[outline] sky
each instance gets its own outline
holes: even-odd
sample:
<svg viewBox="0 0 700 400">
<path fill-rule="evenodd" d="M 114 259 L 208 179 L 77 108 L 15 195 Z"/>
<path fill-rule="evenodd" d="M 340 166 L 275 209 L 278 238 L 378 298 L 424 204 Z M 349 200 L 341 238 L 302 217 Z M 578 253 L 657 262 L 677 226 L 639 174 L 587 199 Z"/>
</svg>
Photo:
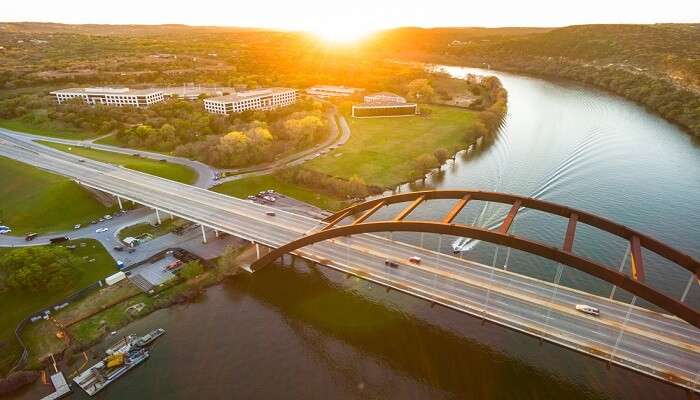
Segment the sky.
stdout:
<svg viewBox="0 0 700 400">
<path fill-rule="evenodd" d="M 143 24 L 179 23 L 183 24 L 274 28 L 289 30 L 360 32 L 403 26 L 433 27 L 438 26 L 480 26 L 491 27 L 514 26 L 560 26 L 589 23 L 646 23 L 669 22 L 700 22 L 700 6 L 693 0 L 636 1 L 602 0 L 569 1 L 565 0 L 500 0 L 478 1 L 456 0 L 294 0 L 208 0 L 203 2 L 170 0 L 122 0 L 112 1 L 90 0 L 42 0 L 22 1 L 10 0 L 0 11 L 0 21 L 28 21 L 74 23 Z"/>
</svg>

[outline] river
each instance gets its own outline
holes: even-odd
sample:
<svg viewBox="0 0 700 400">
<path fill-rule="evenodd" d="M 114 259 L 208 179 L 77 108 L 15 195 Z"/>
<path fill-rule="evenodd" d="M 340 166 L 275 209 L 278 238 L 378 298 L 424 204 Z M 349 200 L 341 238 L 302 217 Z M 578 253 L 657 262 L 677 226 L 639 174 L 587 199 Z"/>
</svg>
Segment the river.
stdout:
<svg viewBox="0 0 700 400">
<path fill-rule="evenodd" d="M 633 399 L 686 398 L 682 390 L 615 366 L 607 370 L 605 363 L 472 318 L 383 288 L 335 272 L 299 264 L 294 267 L 268 268 L 252 276 L 244 275 L 208 290 L 199 303 L 162 310 L 130 325 L 121 333 L 141 333 L 163 326 L 168 334 L 156 342 L 150 360 L 95 397 L 105 399 L 167 398 L 172 399 L 402 398 L 477 399 L 551 398 L 582 399 L 615 398 Z M 700 148 L 689 135 L 631 102 L 588 87 L 491 71 L 444 66 L 446 71 L 456 76 L 473 73 L 498 75 L 508 91 L 510 110 L 496 139 L 463 153 L 427 180 L 426 185 L 439 188 L 468 188 L 510 192 L 562 203 L 607 217 L 654 236 L 700 258 Z M 579 228 L 574 250 L 616 266 L 625 252 L 625 244 L 591 229 Z M 567 223 L 532 211 L 519 214 L 512 231 L 546 242 L 560 243 Z M 679 297 L 688 276 L 648 255 L 648 279 L 659 289 Z M 508 261 L 509 269 L 551 280 L 556 269 L 545 261 L 513 252 Z M 493 227 L 508 209 L 474 203 L 460 217 L 464 222 Z M 565 284 L 607 294 L 611 286 L 566 268 L 561 279 Z M 466 244 L 463 256 L 491 264 L 494 258 L 494 246 L 476 242 Z M 440 215 L 451 205 L 437 202 L 417 209 L 412 219 Z M 695 284 L 688 299 L 696 308 L 700 303 L 700 289 Z M 37 386 L 22 393 L 18 398 L 36 398 Z M 507 255 L 502 249 L 495 260 L 502 267 Z M 429 237 L 425 245 L 437 246 L 436 238 Z M 417 236 L 405 234 L 402 239 L 415 242 Z M 444 241 L 443 251 L 450 251 L 449 241 Z M 418 188 L 409 184 L 399 190 Z M 72 398 L 87 398 L 82 392 Z"/>
</svg>

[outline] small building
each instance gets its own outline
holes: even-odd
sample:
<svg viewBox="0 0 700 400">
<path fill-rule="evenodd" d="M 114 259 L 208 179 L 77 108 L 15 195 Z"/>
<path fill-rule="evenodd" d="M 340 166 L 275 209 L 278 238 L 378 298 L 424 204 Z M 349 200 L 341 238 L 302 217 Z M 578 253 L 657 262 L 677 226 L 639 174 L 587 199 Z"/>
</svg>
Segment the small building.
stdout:
<svg viewBox="0 0 700 400">
<path fill-rule="evenodd" d="M 55 96 L 57 102 L 61 104 L 66 101 L 77 98 L 81 99 L 86 103 L 92 105 L 100 104 L 111 106 L 122 106 L 143 107 L 160 102 L 164 101 L 164 95 L 162 91 L 158 89 L 138 89 L 122 88 L 100 87 L 89 87 L 87 88 L 77 88 L 63 89 L 51 92 L 49 93 Z"/>
<path fill-rule="evenodd" d="M 360 118 L 373 117 L 386 117 L 407 116 L 416 115 L 418 112 L 417 104 L 413 103 L 409 103 L 401 96 L 387 92 L 381 92 L 365 96 L 363 103 L 352 105 L 352 117 Z"/>
<path fill-rule="evenodd" d="M 296 102 L 297 98 L 297 90 L 288 88 L 268 88 L 266 89 L 260 89 L 244 91 L 228 95 L 209 98 L 204 100 L 204 107 L 207 112 L 226 115 L 251 110 L 269 110 L 290 105 Z"/>
<path fill-rule="evenodd" d="M 363 91 L 363 89 L 340 86 L 318 85 L 307 89 L 307 94 L 323 98 L 336 97 L 347 97 Z"/>
</svg>

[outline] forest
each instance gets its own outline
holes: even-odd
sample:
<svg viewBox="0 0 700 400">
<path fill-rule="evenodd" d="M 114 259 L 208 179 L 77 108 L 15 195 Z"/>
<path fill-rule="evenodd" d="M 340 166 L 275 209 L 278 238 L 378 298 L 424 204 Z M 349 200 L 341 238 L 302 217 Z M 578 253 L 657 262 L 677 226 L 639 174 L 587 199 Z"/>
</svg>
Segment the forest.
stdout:
<svg viewBox="0 0 700 400">
<path fill-rule="evenodd" d="M 439 62 L 490 68 L 544 77 L 563 78 L 596 86 L 635 101 L 696 136 L 700 136 L 700 24 L 657 24 L 653 25 L 585 25 L 551 29 L 527 29 L 523 28 L 485 29 L 454 28 L 434 29 L 404 28 L 383 32 L 365 46 L 378 54 L 405 60 Z"/>
</svg>

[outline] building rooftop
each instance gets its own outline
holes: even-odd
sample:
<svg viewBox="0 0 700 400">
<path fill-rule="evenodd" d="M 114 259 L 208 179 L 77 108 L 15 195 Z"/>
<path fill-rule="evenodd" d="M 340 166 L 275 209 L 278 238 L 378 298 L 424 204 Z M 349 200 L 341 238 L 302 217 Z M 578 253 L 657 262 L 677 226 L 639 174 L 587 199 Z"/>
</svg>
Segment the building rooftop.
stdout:
<svg viewBox="0 0 700 400">
<path fill-rule="evenodd" d="M 325 85 L 316 85 L 314 86 L 309 88 L 309 90 L 320 90 L 329 91 L 350 92 L 361 91 L 362 89 L 350 87 L 341 86 Z"/>
<path fill-rule="evenodd" d="M 272 87 L 274 88 L 258 89 L 244 91 L 222 96 L 214 97 L 207 99 L 211 101 L 230 102 L 235 102 L 244 100 L 252 98 L 261 97 L 278 93 L 286 92 L 296 90 L 290 88 Z"/>
<path fill-rule="evenodd" d="M 376 92 L 378 93 L 373 93 L 366 96 L 367 97 L 384 96 L 388 97 L 392 97 L 403 98 L 403 97 L 394 93 L 388 92 Z"/>
<path fill-rule="evenodd" d="M 97 94 L 110 94 L 117 95 L 121 94 L 138 95 L 147 95 L 156 93 L 162 90 L 154 88 L 144 89 L 134 89 L 123 87 L 119 88 L 111 87 L 85 87 L 83 88 L 73 88 L 61 89 L 54 91 L 50 92 L 51 94 L 66 93 L 74 93 Z"/>
<path fill-rule="evenodd" d="M 402 107 L 416 106 L 416 103 L 411 103 L 392 101 L 373 101 L 371 102 L 367 102 L 355 104 L 354 103 L 353 107 L 389 107 L 393 106 Z"/>
</svg>

